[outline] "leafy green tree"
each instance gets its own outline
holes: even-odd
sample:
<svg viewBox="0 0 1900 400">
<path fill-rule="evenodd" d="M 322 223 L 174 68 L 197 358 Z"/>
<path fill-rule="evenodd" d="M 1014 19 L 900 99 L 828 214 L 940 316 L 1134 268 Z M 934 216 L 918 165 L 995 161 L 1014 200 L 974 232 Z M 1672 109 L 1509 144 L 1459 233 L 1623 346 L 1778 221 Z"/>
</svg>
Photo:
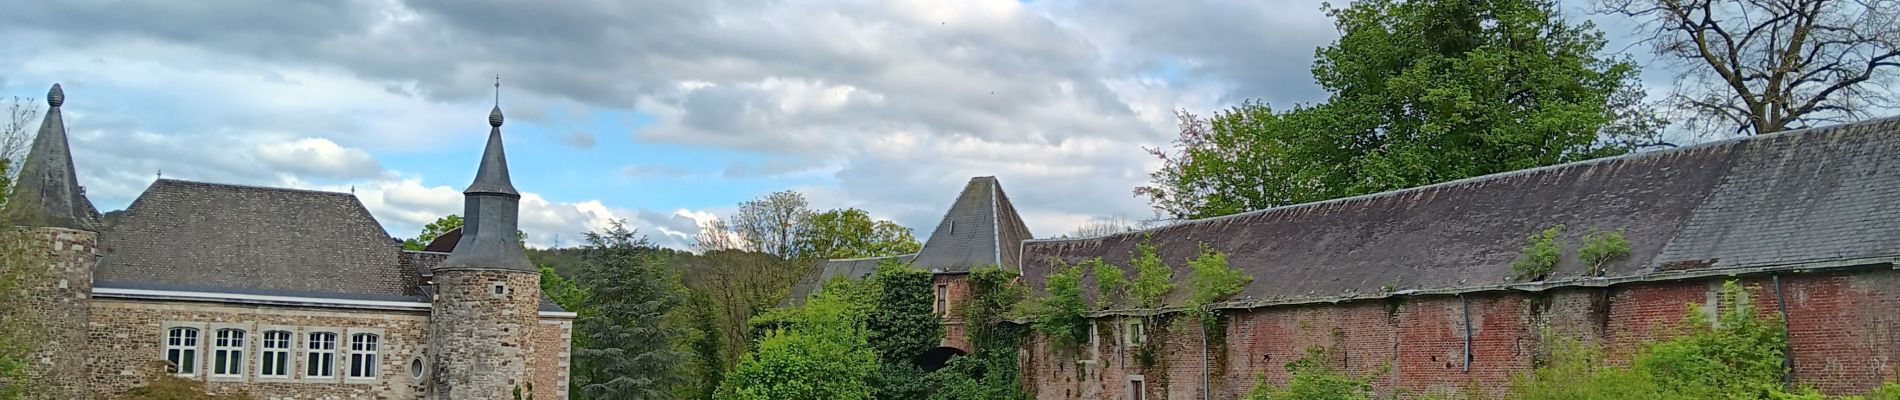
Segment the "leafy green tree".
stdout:
<svg viewBox="0 0 1900 400">
<path fill-rule="evenodd" d="M 819 259 L 830 259 L 880 257 L 914 253 L 922 246 L 912 235 L 911 230 L 888 220 L 873 220 L 866 211 L 854 208 L 844 208 L 813 214 L 808 219 L 796 246 L 798 254 Z"/>
<path fill-rule="evenodd" d="M 758 323 L 764 332 L 755 351 L 746 355 L 720 386 L 714 398 L 720 400 L 861 400 L 873 398 L 872 378 L 880 367 L 877 351 L 868 345 L 868 331 L 865 326 L 865 307 L 857 304 L 871 299 L 859 284 L 828 285 L 820 293 L 801 307 L 770 314 L 772 321 Z"/>
<path fill-rule="evenodd" d="M 1277 112 L 1265 104 L 1247 103 L 1205 119 L 1182 111 L 1180 136 L 1171 150 L 1149 149 L 1164 162 L 1151 176 L 1151 184 L 1135 189 L 1160 212 L 1171 217 L 1198 218 L 1412 187 L 1487 174 L 1621 154 L 1654 141 L 1660 121 L 1633 104 L 1642 100 L 1634 63 L 1599 56 L 1605 41 L 1591 23 L 1572 24 L 1561 18 L 1550 0 L 1360 0 L 1343 9 L 1328 9 L 1343 37 L 1319 50 L 1313 68 L 1316 81 L 1332 94 L 1324 103 Z"/>
<path fill-rule="evenodd" d="M 550 265 L 538 265 L 541 275 L 540 285 L 543 293 L 550 297 L 555 303 L 565 309 L 579 313 L 588 300 L 588 294 L 586 288 L 581 287 L 572 280 L 566 278 L 557 273 Z"/>
<path fill-rule="evenodd" d="M 1058 348 L 1070 350 L 1078 349 L 1087 336 L 1089 320 L 1085 314 L 1088 305 L 1083 298 L 1080 283 L 1081 277 L 1084 271 L 1081 265 L 1066 265 L 1059 263 L 1057 270 L 1046 277 L 1045 289 L 1046 295 L 1038 299 L 1035 315 L 1033 315 L 1033 327 L 1038 331 L 1052 338 Z"/>
<path fill-rule="evenodd" d="M 1123 300 L 1128 283 L 1125 273 L 1121 267 L 1106 262 L 1099 257 L 1094 257 L 1082 264 L 1088 266 L 1095 279 L 1097 289 L 1096 308 L 1105 309 L 1119 301 Z"/>
<path fill-rule="evenodd" d="M 1204 242 L 1200 247 L 1200 254 L 1188 262 L 1191 270 L 1188 280 L 1191 291 L 1187 305 L 1190 314 L 1201 320 L 1205 327 L 1216 327 L 1219 316 L 1218 312 L 1210 308 L 1211 304 L 1224 300 L 1242 292 L 1247 284 L 1251 283 L 1254 278 L 1243 270 L 1229 266 L 1227 259 L 1227 254 L 1214 250 Z"/>
<path fill-rule="evenodd" d="M 933 310 L 933 277 L 929 272 L 910 268 L 906 264 L 894 261 L 886 261 L 878 265 L 871 279 L 877 290 L 866 320 L 869 345 L 878 353 L 881 371 L 873 376 L 874 398 L 896 400 L 924 398 L 928 393 L 923 371 L 912 361 L 918 356 L 938 346 L 944 334 L 942 321 Z"/>
<path fill-rule="evenodd" d="M 675 272 L 666 267 L 666 261 L 646 238 L 620 221 L 613 221 L 607 229 L 586 234 L 583 272 L 587 277 L 589 298 L 597 300 L 578 308 L 587 311 L 577 320 L 574 378 L 578 394 L 587 398 L 612 399 L 672 399 L 679 387 L 692 384 L 682 365 L 686 362 L 685 333 L 674 313 L 683 301 L 683 289 Z"/>
<path fill-rule="evenodd" d="M 1174 271 L 1159 259 L 1156 247 L 1153 243 L 1143 240 L 1131 254 L 1131 262 L 1136 270 L 1136 276 L 1129 286 L 1129 292 L 1134 297 L 1137 308 L 1153 308 L 1161 306 L 1164 299 L 1176 287 L 1172 280 Z"/>
</svg>

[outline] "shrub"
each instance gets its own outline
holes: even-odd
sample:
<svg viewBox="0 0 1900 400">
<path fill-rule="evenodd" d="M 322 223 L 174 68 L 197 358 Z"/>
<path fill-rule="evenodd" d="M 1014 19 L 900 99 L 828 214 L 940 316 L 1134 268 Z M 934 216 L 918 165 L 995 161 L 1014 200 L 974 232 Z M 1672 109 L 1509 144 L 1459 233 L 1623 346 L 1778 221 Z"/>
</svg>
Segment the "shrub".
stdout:
<svg viewBox="0 0 1900 400">
<path fill-rule="evenodd" d="M 1097 289 L 1096 308 L 1105 309 L 1119 301 L 1123 300 L 1128 283 L 1124 270 L 1119 266 L 1107 263 L 1097 256 L 1083 263 L 1089 267 L 1095 278 Z"/>
<path fill-rule="evenodd" d="M 1080 280 L 1084 270 L 1078 265 L 1064 265 L 1059 262 L 1057 271 L 1048 275 L 1045 286 L 1046 295 L 1038 300 L 1038 307 L 1033 319 L 1033 326 L 1037 331 L 1049 336 L 1062 349 L 1073 350 L 1078 348 L 1088 333 L 1088 318 L 1084 315 L 1087 306 L 1081 296 Z"/>
<path fill-rule="evenodd" d="M 1579 257 L 1588 268 L 1591 275 L 1601 275 L 1604 264 L 1618 257 L 1627 256 L 1630 252 L 1629 244 L 1625 239 L 1621 231 L 1598 232 L 1593 230 L 1583 238 L 1583 244 L 1579 251 Z"/>
<path fill-rule="evenodd" d="M 1188 313 L 1202 320 L 1204 324 L 1211 324 L 1218 316 L 1216 312 L 1208 307 L 1212 304 L 1238 294 L 1254 279 L 1241 269 L 1229 267 L 1226 253 L 1215 251 L 1203 242 L 1200 247 L 1200 254 L 1188 262 L 1191 269 L 1189 281 L 1192 292 L 1188 301 Z"/>
<path fill-rule="evenodd" d="M 1528 237 L 1526 246 L 1521 250 L 1521 254 L 1511 265 L 1515 278 L 1522 280 L 1533 281 L 1541 280 L 1548 276 L 1555 268 L 1562 250 L 1562 245 L 1558 242 L 1557 238 L 1563 226 L 1559 225 Z"/>
<path fill-rule="evenodd" d="M 1274 387 L 1257 381 L 1256 386 L 1242 399 L 1247 400 L 1371 400 L 1373 395 L 1371 381 L 1377 374 L 1360 377 L 1353 377 L 1344 373 L 1336 366 L 1338 357 L 1328 349 L 1316 346 L 1308 348 L 1305 355 L 1285 366 L 1290 375 L 1286 387 Z"/>
<path fill-rule="evenodd" d="M 1159 307 L 1165 296 L 1173 290 L 1176 285 L 1172 282 L 1173 270 L 1163 263 L 1157 253 L 1155 245 L 1144 240 L 1131 255 L 1131 262 L 1136 270 L 1136 277 L 1129 286 L 1129 292 L 1135 297 L 1137 307 L 1150 308 Z"/>
<path fill-rule="evenodd" d="M 749 354 L 728 374 L 715 395 L 717 400 L 758 400 L 781 399 L 794 400 L 869 399 L 872 392 L 871 380 L 880 367 L 876 351 L 869 345 L 862 302 L 876 297 L 866 297 L 865 284 L 847 284 L 835 282 L 826 286 L 821 293 L 803 306 L 776 314 L 771 318 L 778 324 L 763 324 L 756 320 L 752 324 L 765 330 L 756 350 Z"/>
</svg>

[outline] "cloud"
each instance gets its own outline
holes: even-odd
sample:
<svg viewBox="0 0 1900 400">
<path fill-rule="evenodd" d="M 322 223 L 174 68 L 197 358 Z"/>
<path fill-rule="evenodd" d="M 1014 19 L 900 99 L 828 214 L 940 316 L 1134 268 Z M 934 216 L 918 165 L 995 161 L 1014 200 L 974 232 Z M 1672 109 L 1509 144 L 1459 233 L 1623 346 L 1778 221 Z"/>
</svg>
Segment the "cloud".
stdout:
<svg viewBox="0 0 1900 400">
<path fill-rule="evenodd" d="M 597 142 L 594 135 L 585 131 L 575 131 L 563 138 L 563 142 L 567 144 L 583 150 L 590 149 L 595 146 Z"/>
<path fill-rule="evenodd" d="M 360 149 L 341 147 L 325 138 L 302 138 L 289 141 L 264 143 L 256 146 L 255 151 L 258 160 L 267 166 L 286 172 L 335 179 L 362 178 L 373 177 L 382 172 L 382 166 L 366 152 Z"/>
</svg>

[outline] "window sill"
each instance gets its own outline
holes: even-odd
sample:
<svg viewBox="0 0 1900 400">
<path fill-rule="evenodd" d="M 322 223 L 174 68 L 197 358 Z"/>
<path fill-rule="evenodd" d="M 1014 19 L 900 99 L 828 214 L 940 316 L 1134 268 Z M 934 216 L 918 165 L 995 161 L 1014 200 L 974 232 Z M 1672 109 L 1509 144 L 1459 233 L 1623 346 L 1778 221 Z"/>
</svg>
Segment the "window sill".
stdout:
<svg viewBox="0 0 1900 400">
<path fill-rule="evenodd" d="M 379 379 L 375 378 L 346 378 L 343 380 L 345 384 L 374 384 L 379 382 Z"/>
<path fill-rule="evenodd" d="M 208 382 L 221 383 L 242 383 L 246 381 L 245 376 L 239 375 L 213 375 L 208 378 Z"/>
</svg>

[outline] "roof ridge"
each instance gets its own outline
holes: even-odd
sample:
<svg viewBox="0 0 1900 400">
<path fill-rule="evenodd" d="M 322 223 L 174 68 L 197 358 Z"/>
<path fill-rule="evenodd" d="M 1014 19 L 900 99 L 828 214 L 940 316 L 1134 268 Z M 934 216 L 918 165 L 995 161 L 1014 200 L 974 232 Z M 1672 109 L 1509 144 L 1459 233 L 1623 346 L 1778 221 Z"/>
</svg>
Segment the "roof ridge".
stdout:
<svg viewBox="0 0 1900 400">
<path fill-rule="evenodd" d="M 919 253 L 912 252 L 914 253 L 908 253 L 895 255 L 874 257 L 843 258 L 837 259 L 826 259 L 825 262 L 859 261 L 892 258 L 898 258 L 908 256 L 914 256 Z"/>
<path fill-rule="evenodd" d="M 1659 150 L 1635 152 L 1619 155 L 1482 175 L 1425 185 L 1318 201 L 1279 206 L 1224 215 L 1179 221 L 1171 224 L 1093 237 L 1029 239 L 1025 243 L 1045 243 L 1078 242 L 1130 235 L 1145 234 L 1186 225 L 1213 222 L 1264 214 L 1279 211 L 1301 209 L 1380 198 L 1399 196 L 1432 190 L 1500 180 L 1507 178 L 1625 161 L 1672 156 L 1685 153 L 1758 141 L 1778 140 L 1783 137 L 1816 134 L 1862 126 L 1900 122 L 1900 115 L 1853 122 L 1730 138 Z"/>
<path fill-rule="evenodd" d="M 289 192 L 342 196 L 343 197 L 355 197 L 354 193 L 337 192 L 331 191 L 314 189 L 292 188 L 227 183 L 196 181 L 167 178 L 159 178 L 151 185 L 156 186 L 161 183 L 168 183 L 190 185 L 219 187 L 239 189 L 254 189 Z"/>
</svg>

